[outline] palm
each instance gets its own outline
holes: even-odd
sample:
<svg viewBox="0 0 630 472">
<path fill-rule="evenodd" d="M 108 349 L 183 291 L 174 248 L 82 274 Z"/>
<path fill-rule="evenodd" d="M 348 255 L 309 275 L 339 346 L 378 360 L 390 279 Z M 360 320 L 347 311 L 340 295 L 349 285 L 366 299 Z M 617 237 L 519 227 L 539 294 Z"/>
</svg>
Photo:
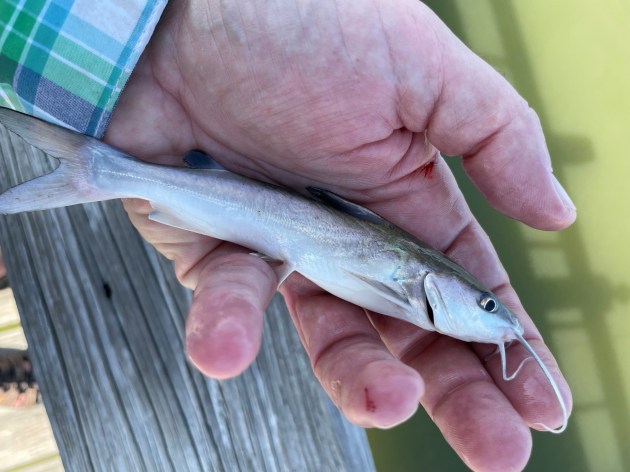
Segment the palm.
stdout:
<svg viewBox="0 0 630 472">
<path fill-rule="evenodd" d="M 192 2 L 184 9 L 173 6 L 138 67 L 117 110 L 106 138 L 143 158 L 177 163 L 182 153 L 192 148 L 204 149 L 232 170 L 296 188 L 316 184 L 366 205 L 460 261 L 523 315 L 521 308 L 488 240 L 472 217 L 450 173 L 433 145 L 450 154 L 468 154 L 466 169 L 495 206 L 534 226 L 556 228 L 569 224 L 574 214 L 563 207 L 553 190 L 542 136 L 522 101 L 505 82 L 452 38 L 442 24 L 419 4 L 365 2 L 319 2 L 309 15 L 291 2 L 281 16 L 264 2 L 249 10 L 255 1 L 222 10 Z M 470 448 L 456 447 L 470 466 L 493 469 L 521 463 L 528 456 L 530 440 L 526 424 L 558 422 L 557 407 L 543 379 L 537 385 L 535 398 L 520 395 L 525 379 L 540 375 L 533 367 L 509 385 L 501 381 L 497 361 L 482 362 L 489 351 L 423 332 L 393 319 L 372 315 L 372 325 L 362 310 L 326 294 L 296 276 L 282 286 L 289 308 L 322 385 L 350 419 L 365 426 L 390 426 L 410 416 L 423 392 L 422 402 L 452 444 L 468 444 Z M 197 291 L 186 331 L 190 356 L 204 372 L 216 377 L 235 376 L 252 361 L 260 344 L 261 312 L 275 287 L 274 275 L 266 265 L 235 246 L 148 222 L 146 203 L 127 202 L 131 218 L 148 239 L 175 261 L 180 280 Z M 514 140 L 524 157 L 505 166 L 506 155 L 514 151 Z M 506 456 L 497 456 L 492 439 L 501 436 Z M 532 325 L 526 323 L 529 337 L 538 335 Z M 208 17 L 217 22 L 210 28 Z"/>
</svg>

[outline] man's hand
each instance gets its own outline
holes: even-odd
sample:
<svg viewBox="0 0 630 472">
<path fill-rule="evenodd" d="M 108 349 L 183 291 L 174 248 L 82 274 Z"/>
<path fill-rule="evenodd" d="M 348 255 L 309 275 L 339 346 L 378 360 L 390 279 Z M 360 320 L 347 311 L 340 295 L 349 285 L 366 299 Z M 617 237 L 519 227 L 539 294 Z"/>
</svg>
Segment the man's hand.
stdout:
<svg viewBox="0 0 630 472">
<path fill-rule="evenodd" d="M 487 237 L 474 218 L 440 153 L 462 156 L 466 172 L 495 208 L 536 228 L 556 230 L 570 225 L 576 216 L 573 205 L 552 174 L 548 153 L 537 115 L 500 75 L 465 47 L 428 8 L 415 0 L 303 1 L 296 0 L 194 1 L 172 3 L 125 90 L 106 137 L 109 142 L 148 160 L 179 164 L 182 154 L 193 148 L 204 150 L 235 172 L 299 189 L 309 185 L 324 187 L 370 208 L 449 255 L 471 271 L 519 315 L 531 343 L 552 370 L 570 406 L 570 393 L 551 356 L 520 304 Z M 528 426 L 538 422 L 557 427 L 563 419 L 557 401 L 546 379 L 534 363 L 528 363 L 515 381 L 502 381 L 498 356 L 490 356 L 494 347 L 467 344 L 384 316 L 374 315 L 326 293 L 295 274 L 281 288 L 316 375 L 333 400 L 350 420 L 362 426 L 390 427 L 412 416 L 420 401 L 463 460 L 475 470 L 522 469 L 530 454 L 531 438 Z M 263 261 L 248 255 L 247 249 L 148 221 L 148 203 L 128 200 L 125 207 L 142 234 L 174 262 L 181 282 L 196 291 L 187 324 L 187 349 L 192 360 L 205 374 L 219 379 L 237 375 L 250 365 L 259 350 L 264 310 L 278 283 L 273 272 Z M 516 365 L 528 354 L 515 345 L 509 352 Z"/>
</svg>

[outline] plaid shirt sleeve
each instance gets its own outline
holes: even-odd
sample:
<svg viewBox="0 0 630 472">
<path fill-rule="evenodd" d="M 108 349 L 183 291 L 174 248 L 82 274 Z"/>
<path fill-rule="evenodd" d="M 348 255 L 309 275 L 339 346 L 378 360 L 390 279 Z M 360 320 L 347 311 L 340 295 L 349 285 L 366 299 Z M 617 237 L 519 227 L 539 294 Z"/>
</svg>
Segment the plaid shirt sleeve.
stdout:
<svg viewBox="0 0 630 472">
<path fill-rule="evenodd" d="M 0 0 L 0 105 L 19 110 L 74 129 L 83 133 L 99 137 L 103 135 L 115 104 L 121 92 L 149 39 L 168 0 Z"/>
</svg>

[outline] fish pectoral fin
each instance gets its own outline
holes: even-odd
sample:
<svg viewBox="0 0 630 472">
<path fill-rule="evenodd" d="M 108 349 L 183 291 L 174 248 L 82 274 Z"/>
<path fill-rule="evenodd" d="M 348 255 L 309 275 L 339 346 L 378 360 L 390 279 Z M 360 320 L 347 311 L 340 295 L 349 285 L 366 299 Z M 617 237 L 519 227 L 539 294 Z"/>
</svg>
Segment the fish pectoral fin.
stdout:
<svg viewBox="0 0 630 472">
<path fill-rule="evenodd" d="M 410 302 L 406 294 L 401 290 L 400 292 L 383 283 L 371 278 L 359 274 L 351 273 L 352 276 L 359 279 L 386 300 L 395 305 L 406 309 L 410 307 Z"/>
<path fill-rule="evenodd" d="M 268 263 L 269 265 L 276 274 L 278 281 L 278 286 L 279 288 L 289 275 L 295 271 L 295 268 L 289 264 L 281 260 L 275 259 L 265 254 L 257 252 L 250 253 L 250 255 L 261 259 Z"/>
<path fill-rule="evenodd" d="M 147 216 L 150 220 L 169 226 L 196 233 L 200 233 L 200 231 L 192 225 L 190 221 L 184 220 L 181 216 L 174 214 L 171 210 L 161 206 L 157 206 L 152 203 L 151 204 L 153 211 Z"/>
<path fill-rule="evenodd" d="M 376 213 L 362 206 L 349 201 L 332 192 L 316 187 L 307 187 L 308 192 L 313 196 L 321 201 L 338 210 L 363 220 L 378 224 L 383 224 L 390 225 L 389 222 Z"/>
<path fill-rule="evenodd" d="M 183 157 L 183 161 L 186 166 L 191 169 L 202 169 L 209 170 L 228 171 L 225 168 L 215 161 L 212 157 L 205 153 L 201 151 L 195 150 L 191 150 Z"/>
</svg>

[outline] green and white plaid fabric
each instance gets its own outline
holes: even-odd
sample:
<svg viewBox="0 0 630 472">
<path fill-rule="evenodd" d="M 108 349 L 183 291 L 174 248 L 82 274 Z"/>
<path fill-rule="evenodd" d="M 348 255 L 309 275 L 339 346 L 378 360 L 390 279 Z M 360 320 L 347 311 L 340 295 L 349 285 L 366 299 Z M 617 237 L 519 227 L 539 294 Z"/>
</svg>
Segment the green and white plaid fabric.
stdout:
<svg viewBox="0 0 630 472">
<path fill-rule="evenodd" d="M 0 0 L 0 105 L 19 110 L 72 128 L 83 133 L 99 137 L 104 133 L 116 101 L 147 43 L 168 0 Z"/>
</svg>

